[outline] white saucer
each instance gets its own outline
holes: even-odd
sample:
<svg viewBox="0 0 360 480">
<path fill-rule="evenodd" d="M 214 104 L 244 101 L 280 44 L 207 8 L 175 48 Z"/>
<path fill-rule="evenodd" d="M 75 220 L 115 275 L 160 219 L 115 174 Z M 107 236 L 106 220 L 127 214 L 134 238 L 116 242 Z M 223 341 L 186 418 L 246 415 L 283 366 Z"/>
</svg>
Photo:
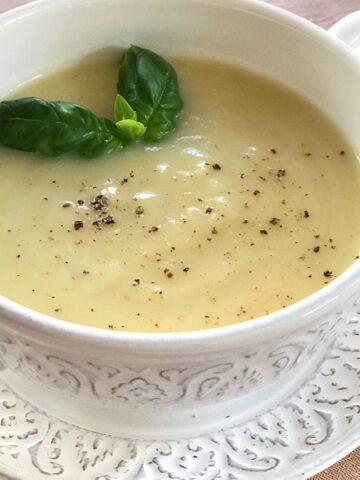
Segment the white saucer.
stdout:
<svg viewBox="0 0 360 480">
<path fill-rule="evenodd" d="M 304 480 L 335 462 L 360 444 L 360 303 L 358 303 L 346 325 L 342 327 L 337 341 L 314 375 L 310 377 L 300 389 L 287 400 L 247 422 L 232 428 L 185 440 L 150 441 L 132 440 L 108 436 L 79 428 L 47 414 L 20 397 L 0 378 L 0 478 L 15 480 L 245 480 Z"/>
</svg>

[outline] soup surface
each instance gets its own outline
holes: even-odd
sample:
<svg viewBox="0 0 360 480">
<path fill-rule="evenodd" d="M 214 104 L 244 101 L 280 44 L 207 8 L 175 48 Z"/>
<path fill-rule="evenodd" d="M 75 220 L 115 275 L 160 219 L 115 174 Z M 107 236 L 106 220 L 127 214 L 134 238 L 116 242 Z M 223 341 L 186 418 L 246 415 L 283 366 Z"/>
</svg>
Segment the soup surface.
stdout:
<svg viewBox="0 0 360 480">
<path fill-rule="evenodd" d="M 177 72 L 185 106 L 178 120 L 178 128 L 167 140 L 155 145 L 137 144 L 116 155 L 90 160 L 75 157 L 43 158 L 2 148 L 0 152 L 0 188 L 2 200 L 0 222 L 0 292 L 11 299 L 41 312 L 63 319 L 97 327 L 132 331 L 163 332 L 202 329 L 244 321 L 283 308 L 319 289 L 349 266 L 360 250 L 360 169 L 357 159 L 339 130 L 309 103 L 283 87 L 255 74 L 217 62 L 195 58 L 171 58 Z M 78 64 L 28 82 L 11 93 L 11 97 L 38 96 L 51 100 L 66 100 L 86 105 L 98 114 L 112 118 L 120 52 L 109 51 L 86 59 Z"/>
</svg>

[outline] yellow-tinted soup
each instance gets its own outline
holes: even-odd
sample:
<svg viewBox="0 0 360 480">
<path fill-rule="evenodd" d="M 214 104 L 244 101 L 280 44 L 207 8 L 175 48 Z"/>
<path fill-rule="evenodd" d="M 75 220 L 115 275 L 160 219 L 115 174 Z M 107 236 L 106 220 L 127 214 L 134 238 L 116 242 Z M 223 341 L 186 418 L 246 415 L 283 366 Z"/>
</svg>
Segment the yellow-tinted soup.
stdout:
<svg viewBox="0 0 360 480">
<path fill-rule="evenodd" d="M 11 299 L 41 312 L 67 320 L 93 326 L 120 330 L 166 332 L 209 328 L 244 321 L 287 306 L 319 289 L 351 264 L 360 249 L 360 170 L 356 157 L 339 130 L 309 103 L 279 85 L 259 76 L 221 63 L 193 58 L 172 58 L 172 63 L 177 71 L 185 105 L 176 130 L 166 141 L 153 145 L 138 144 L 114 156 L 88 160 L 76 157 L 48 158 L 1 149 L 0 156 L 1 213 L 0 218 L 0 292 Z M 12 97 L 36 95 L 47 99 L 72 101 L 86 105 L 100 115 L 112 117 L 119 57 L 117 52 L 88 59 L 76 65 L 31 81 L 12 93 Z"/>
</svg>

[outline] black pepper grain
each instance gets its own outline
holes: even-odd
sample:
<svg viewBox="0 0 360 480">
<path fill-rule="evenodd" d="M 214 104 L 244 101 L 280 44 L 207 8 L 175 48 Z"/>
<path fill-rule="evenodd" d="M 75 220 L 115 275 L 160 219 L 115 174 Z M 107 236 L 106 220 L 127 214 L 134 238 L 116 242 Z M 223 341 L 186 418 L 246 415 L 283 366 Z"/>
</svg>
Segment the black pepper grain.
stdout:
<svg viewBox="0 0 360 480">
<path fill-rule="evenodd" d="M 84 227 L 84 222 L 81 220 L 75 220 L 73 224 L 76 231 Z"/>
<path fill-rule="evenodd" d="M 94 197 L 93 198 L 90 203 L 93 206 L 94 210 L 105 210 L 108 205 L 108 200 L 106 196 L 102 194 L 99 194 Z"/>
<path fill-rule="evenodd" d="M 115 224 L 116 222 L 113 217 L 112 215 L 108 215 L 106 217 L 102 218 L 101 222 L 108 225 L 112 224 Z"/>
</svg>

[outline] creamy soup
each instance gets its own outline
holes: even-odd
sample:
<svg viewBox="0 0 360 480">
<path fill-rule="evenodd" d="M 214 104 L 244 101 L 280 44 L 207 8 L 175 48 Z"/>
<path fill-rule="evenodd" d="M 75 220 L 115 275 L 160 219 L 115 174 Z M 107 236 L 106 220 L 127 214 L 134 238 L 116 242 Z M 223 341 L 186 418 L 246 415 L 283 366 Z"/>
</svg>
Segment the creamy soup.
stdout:
<svg viewBox="0 0 360 480">
<path fill-rule="evenodd" d="M 88 160 L 73 156 L 46 158 L 2 148 L 0 152 L 0 188 L 2 200 L 0 222 L 0 294 L 40 312 L 76 323 L 117 330 L 156 332 L 184 331 L 222 326 L 251 319 L 285 307 L 318 290 L 347 268 L 358 254 L 360 241 L 360 168 L 353 151 L 339 130 L 307 101 L 268 79 L 222 63 L 196 58 L 172 58 L 185 103 L 175 133 L 159 144 L 149 145 L 140 143 L 112 156 Z M 98 114 L 112 118 L 119 58 L 118 51 L 90 57 L 76 65 L 32 80 L 11 93 L 11 97 L 38 96 L 51 100 L 66 100 L 86 105 Z"/>
</svg>

